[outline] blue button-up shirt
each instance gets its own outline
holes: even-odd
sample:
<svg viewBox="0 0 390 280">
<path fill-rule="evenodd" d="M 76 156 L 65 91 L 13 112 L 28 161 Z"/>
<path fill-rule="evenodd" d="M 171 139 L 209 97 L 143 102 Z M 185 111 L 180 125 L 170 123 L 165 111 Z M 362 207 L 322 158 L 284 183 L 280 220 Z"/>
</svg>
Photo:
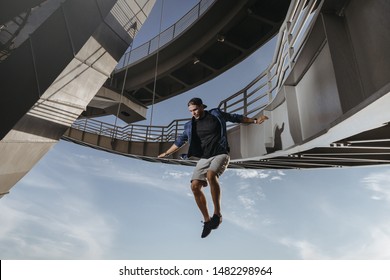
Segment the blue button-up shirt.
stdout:
<svg viewBox="0 0 390 280">
<path fill-rule="evenodd" d="M 214 116 L 219 120 L 221 127 L 221 136 L 220 145 L 228 151 L 229 147 L 227 139 L 227 133 L 226 122 L 241 123 L 243 120 L 244 116 L 239 114 L 232 114 L 224 112 L 218 108 L 207 111 Z M 188 154 L 187 157 L 190 157 L 195 154 L 199 154 L 199 151 L 193 149 L 200 149 L 191 144 L 192 129 L 194 118 L 185 124 L 183 133 L 175 140 L 174 144 L 178 147 L 182 146 L 188 142 L 189 144 Z"/>
</svg>

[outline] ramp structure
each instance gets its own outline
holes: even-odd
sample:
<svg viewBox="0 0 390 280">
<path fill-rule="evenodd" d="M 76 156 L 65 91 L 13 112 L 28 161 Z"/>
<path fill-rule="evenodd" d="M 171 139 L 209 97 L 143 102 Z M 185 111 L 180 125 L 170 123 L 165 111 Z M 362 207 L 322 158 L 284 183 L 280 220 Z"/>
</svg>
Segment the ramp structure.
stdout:
<svg viewBox="0 0 390 280">
<path fill-rule="evenodd" d="M 254 116 L 265 114 L 270 119 L 261 126 L 239 125 L 230 127 L 228 134 L 231 147 L 231 168 L 282 169 L 320 168 L 388 164 L 390 163 L 390 111 L 386 108 L 390 107 L 390 66 L 389 62 L 390 34 L 387 30 L 390 26 L 390 19 L 386 16 L 390 10 L 390 3 L 384 0 L 374 1 L 355 0 L 347 1 L 306 1 L 294 0 L 291 4 L 279 31 L 277 45 L 272 63 L 255 79 L 243 89 L 222 101 L 219 107 L 228 112 Z M 118 127 L 88 119 L 79 119 L 67 132 L 63 138 L 74 142 L 115 153 L 148 161 L 187 165 L 195 165 L 195 161 L 180 159 L 180 155 L 187 152 L 185 146 L 170 158 L 160 159 L 156 156 L 167 149 L 182 130 L 186 120 L 176 120 L 166 126 L 143 126 L 131 124 L 123 127 Z"/>
</svg>

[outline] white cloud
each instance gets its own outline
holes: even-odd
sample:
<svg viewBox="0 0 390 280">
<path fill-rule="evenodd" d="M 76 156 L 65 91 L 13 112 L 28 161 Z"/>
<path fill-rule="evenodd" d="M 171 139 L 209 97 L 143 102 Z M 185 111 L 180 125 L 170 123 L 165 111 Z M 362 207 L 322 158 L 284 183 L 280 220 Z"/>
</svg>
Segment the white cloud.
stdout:
<svg viewBox="0 0 390 280">
<path fill-rule="evenodd" d="M 282 177 L 286 175 L 283 171 L 266 170 L 262 170 L 242 169 L 235 169 L 237 170 L 232 170 L 233 174 L 237 176 L 242 179 L 264 179 L 269 178 L 270 181 L 277 180 L 282 180 Z"/>
<path fill-rule="evenodd" d="M 232 223 L 248 231 L 255 231 L 264 226 L 270 225 L 273 221 L 261 212 L 261 208 L 259 206 L 260 201 L 265 200 L 265 195 L 262 188 L 259 186 L 255 187 L 247 182 L 245 181 L 239 181 L 236 186 L 230 187 L 225 191 L 223 191 L 223 207 L 224 217 Z"/>
<path fill-rule="evenodd" d="M 158 189 L 169 192 L 172 192 L 178 194 L 185 194 L 184 190 L 188 190 L 190 182 L 190 175 L 185 172 L 175 171 L 170 171 L 152 172 L 148 174 L 141 170 L 129 170 L 119 166 L 115 166 L 115 168 L 112 168 L 112 173 L 97 174 L 97 176 L 101 176 L 106 178 L 112 181 L 118 181 L 127 185 L 147 187 Z"/>
<path fill-rule="evenodd" d="M 282 238 L 278 241 L 282 244 L 297 251 L 297 253 L 302 259 L 309 260 L 330 259 L 326 255 L 322 254 L 321 250 L 315 245 L 310 242 L 306 240 L 296 240 L 289 238 Z"/>
<path fill-rule="evenodd" d="M 114 235 L 116 224 L 114 219 L 102 213 L 93 204 L 70 195 L 63 198 L 63 204 L 58 203 L 54 198 L 50 200 L 45 204 L 39 205 L 30 201 L 28 197 L 19 196 L 18 200 L 8 197 L 3 199 L 0 208 L 2 215 L 0 219 L 2 226 L 0 230 L 0 254 L 2 259 L 98 259 L 105 258 L 114 239 Z"/>
<path fill-rule="evenodd" d="M 63 159 L 59 164 L 63 165 L 63 169 L 71 170 L 73 174 L 77 173 L 81 176 L 83 175 L 88 179 L 93 178 L 100 181 L 105 180 L 131 186 L 138 186 L 154 188 L 166 191 L 185 194 L 182 189 L 188 189 L 191 173 L 185 171 L 181 171 L 179 167 L 173 170 L 171 166 L 165 165 L 164 166 L 156 164 L 152 167 L 153 163 L 149 163 L 138 160 L 121 157 L 117 156 L 110 159 L 106 158 L 106 154 L 89 156 L 85 155 L 81 156 L 74 154 L 70 154 Z M 183 182 L 184 178 L 187 181 Z"/>
<path fill-rule="evenodd" d="M 181 171 L 175 170 L 168 170 L 164 172 L 163 178 L 166 179 L 171 179 L 169 178 L 177 179 L 181 179 L 186 177 L 190 178 L 190 177 L 192 173 L 188 172 Z"/>
<path fill-rule="evenodd" d="M 36 166 L 34 172 L 31 172 L 17 184 L 10 194 L 1 199 L 0 208 L 1 215 L 0 220 L 0 257 L 7 259 L 94 259 L 110 258 L 110 249 L 115 239 L 117 225 L 116 218 L 105 212 L 96 202 L 96 187 L 94 175 L 91 169 L 97 171 L 104 169 L 104 165 L 99 165 L 99 158 L 79 157 L 72 158 L 71 154 L 63 154 L 56 152 L 49 155 L 47 159 Z"/>
<path fill-rule="evenodd" d="M 362 240 L 353 246 L 349 246 L 344 250 L 345 254 L 340 257 L 343 259 L 385 259 L 390 260 L 390 223 L 385 223 L 367 229 L 366 239 Z"/>
<path fill-rule="evenodd" d="M 48 189 L 46 190 L 53 189 L 51 190 L 58 189 L 56 190 L 62 189 L 61 183 L 52 179 L 44 174 L 40 173 L 42 174 L 36 174 L 34 177 L 28 176 L 26 176 L 22 183 L 28 187 L 40 189 Z M 38 185 L 37 181 L 38 182 L 40 183 Z"/>
<path fill-rule="evenodd" d="M 0 232 L 0 240 L 1 240 L 8 236 L 11 236 L 11 232 L 16 228 L 18 224 L 23 222 L 25 220 L 30 220 L 29 214 L 25 212 L 18 210 L 21 206 L 23 209 L 23 204 L 18 201 L 12 200 L 14 199 L 9 199 L 9 196 L 5 196 L 2 200 L 0 204 L 0 211 L 2 214 L 0 217 L 0 225 L 1 223 Z M 14 207 L 9 206 L 14 204 Z"/>
<path fill-rule="evenodd" d="M 119 255 L 112 249 L 118 246 L 116 237 L 121 234 L 118 220 L 123 218 L 114 216 L 116 212 L 101 206 L 98 202 L 104 198 L 103 190 L 107 190 L 105 185 L 114 186 L 130 186 L 134 188 L 153 188 L 176 193 L 186 197 L 189 189 L 189 177 L 191 173 L 186 171 L 184 167 L 173 168 L 170 166 L 148 163 L 122 157 L 105 158 L 109 155 L 102 153 L 81 154 L 68 152 L 64 153 L 61 149 L 54 150 L 27 175 L 23 179 L 8 196 L 2 197 L 0 207 L 0 258 L 7 259 L 106 259 Z M 109 195 L 106 199 L 113 200 Z"/>
<path fill-rule="evenodd" d="M 351 259 L 358 260 L 371 260 L 390 259 L 390 224 L 386 222 L 373 226 L 366 225 L 361 227 L 361 230 L 355 235 L 344 236 L 345 240 L 338 240 L 338 245 L 335 244 L 336 240 L 329 243 L 327 236 L 313 237 L 307 237 L 310 233 L 306 231 L 307 236 L 304 238 L 294 237 L 283 237 L 278 239 L 279 243 L 293 250 L 300 258 L 308 260 L 324 259 L 347 260 Z"/>
<path fill-rule="evenodd" d="M 240 195 L 239 194 L 238 199 L 242 206 L 247 210 L 252 210 L 256 203 L 255 200 L 250 197 L 244 195 Z"/>
<path fill-rule="evenodd" d="M 238 170 L 234 170 L 236 176 L 237 176 L 243 179 L 259 178 L 262 179 L 269 177 L 269 174 L 262 170 L 254 170 L 240 169 L 236 169 Z"/>
<path fill-rule="evenodd" d="M 240 211 L 228 211 L 223 215 L 223 219 L 228 221 L 243 229 L 248 231 L 252 231 L 256 229 L 257 228 L 256 221 L 256 217 L 257 216 L 252 213 L 244 213 Z"/>
<path fill-rule="evenodd" d="M 109 195 L 101 193 L 106 189 L 102 186 L 108 183 L 110 188 L 117 185 L 128 186 L 141 189 L 137 196 L 145 188 L 161 190 L 184 196 L 188 195 L 194 215 L 198 214 L 189 185 L 189 181 L 193 168 L 177 166 L 154 164 L 121 157 L 114 157 L 107 159 L 105 153 L 79 156 L 75 154 L 56 152 L 39 165 L 38 172 L 33 172 L 23 179 L 17 188 L 18 194 L 13 197 L 13 193 L 0 199 L 0 257 L 10 258 L 89 259 L 109 258 L 119 254 L 112 248 L 119 248 L 117 235 L 121 234 L 119 220 L 124 217 L 110 215 L 110 210 L 98 204 L 99 199 L 114 199 Z M 315 193 L 305 193 L 311 205 L 315 205 L 319 221 L 330 222 L 329 226 L 337 227 L 336 233 L 340 236 L 329 236 L 311 226 L 313 220 L 302 217 L 296 221 L 300 224 L 283 223 L 283 218 L 288 221 L 297 217 L 282 204 L 286 201 L 275 196 L 276 188 L 270 189 L 273 181 L 283 179 L 286 175 L 283 171 L 259 170 L 229 170 L 228 174 L 221 177 L 223 219 L 243 229 L 243 236 L 249 233 L 284 245 L 281 256 L 297 256 L 303 259 L 373 259 L 390 258 L 390 225 L 380 223 L 380 219 L 377 215 L 375 222 L 357 218 L 352 204 L 347 206 L 350 211 L 341 215 L 336 201 L 326 196 L 319 196 Z M 364 184 L 372 193 L 372 198 L 389 201 L 390 172 L 372 173 L 364 179 Z M 282 193 L 289 197 L 294 192 L 302 189 L 288 188 L 291 193 Z M 264 190 L 268 191 L 273 200 L 268 201 Z M 209 195 L 209 189 L 205 188 L 205 194 Z M 355 197 L 348 197 L 352 203 Z M 130 211 L 135 207 L 129 204 Z M 369 203 L 370 207 L 378 203 Z M 343 198 L 338 191 L 338 198 Z M 366 209 L 369 214 L 371 209 Z"/>
<path fill-rule="evenodd" d="M 387 202 L 390 203 L 390 170 L 386 170 L 388 171 L 373 173 L 364 178 L 362 182 L 363 182 L 368 190 L 372 191 L 372 196 L 370 197 L 374 200 L 382 200 Z"/>
</svg>

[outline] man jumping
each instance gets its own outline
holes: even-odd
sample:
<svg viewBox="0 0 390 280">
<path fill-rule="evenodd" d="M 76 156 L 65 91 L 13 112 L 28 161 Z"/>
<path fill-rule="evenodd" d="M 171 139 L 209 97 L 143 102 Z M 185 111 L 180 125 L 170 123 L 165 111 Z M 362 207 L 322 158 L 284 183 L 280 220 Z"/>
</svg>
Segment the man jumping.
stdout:
<svg viewBox="0 0 390 280">
<path fill-rule="evenodd" d="M 194 157 L 199 159 L 192 176 L 191 183 L 191 188 L 198 206 L 204 218 L 204 225 L 201 237 L 204 238 L 208 236 L 212 230 L 217 229 L 222 220 L 222 216 L 220 207 L 221 193 L 218 177 L 226 170 L 230 160 L 229 151 L 229 147 L 227 139 L 227 133 L 226 122 L 241 123 L 249 123 L 260 124 L 269 118 L 264 115 L 258 118 L 251 118 L 238 114 L 232 114 L 226 113 L 217 108 L 208 111 L 200 98 L 192 98 L 188 103 L 188 108 L 192 115 L 192 119 L 185 124 L 183 134 L 179 136 L 171 147 L 165 152 L 159 155 L 160 158 L 168 156 L 176 151 L 187 142 L 189 142 L 188 157 Z M 208 210 L 206 198 L 203 192 L 203 187 L 206 187 L 209 183 L 214 209 L 213 215 L 211 219 Z"/>
</svg>

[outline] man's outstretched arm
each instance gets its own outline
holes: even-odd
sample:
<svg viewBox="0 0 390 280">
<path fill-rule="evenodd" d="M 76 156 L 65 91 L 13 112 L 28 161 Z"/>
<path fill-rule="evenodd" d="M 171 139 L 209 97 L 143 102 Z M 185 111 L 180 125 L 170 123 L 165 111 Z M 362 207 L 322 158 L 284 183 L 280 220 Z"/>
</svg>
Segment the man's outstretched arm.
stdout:
<svg viewBox="0 0 390 280">
<path fill-rule="evenodd" d="M 180 148 L 176 145 L 174 143 L 167 151 L 162 153 L 159 156 L 158 154 L 158 158 L 162 158 L 166 157 L 170 155 L 179 149 Z"/>
</svg>

